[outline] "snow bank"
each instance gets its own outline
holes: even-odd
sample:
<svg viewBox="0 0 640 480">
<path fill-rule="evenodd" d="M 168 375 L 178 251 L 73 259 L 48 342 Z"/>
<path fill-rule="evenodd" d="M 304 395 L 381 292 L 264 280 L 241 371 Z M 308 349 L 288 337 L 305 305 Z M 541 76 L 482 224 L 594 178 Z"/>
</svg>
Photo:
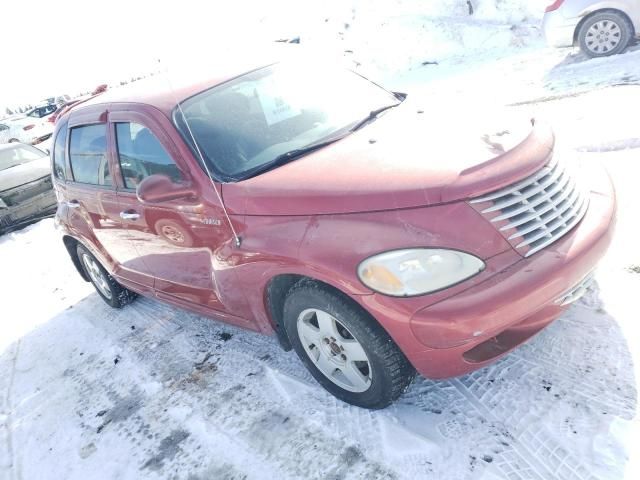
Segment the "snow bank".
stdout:
<svg viewBox="0 0 640 480">
<path fill-rule="evenodd" d="M 474 14 L 470 15 L 467 0 L 393 0 L 354 1 L 331 1 L 316 5 L 296 5 L 284 0 L 270 5 L 270 11 L 259 14 L 261 28 L 257 35 L 264 39 L 288 40 L 300 38 L 301 45 L 309 49 L 345 56 L 354 66 L 375 77 L 387 76 L 416 68 L 454 60 L 459 61 L 480 56 L 501 57 L 508 51 L 541 43 L 540 21 L 548 0 L 471 0 Z"/>
</svg>

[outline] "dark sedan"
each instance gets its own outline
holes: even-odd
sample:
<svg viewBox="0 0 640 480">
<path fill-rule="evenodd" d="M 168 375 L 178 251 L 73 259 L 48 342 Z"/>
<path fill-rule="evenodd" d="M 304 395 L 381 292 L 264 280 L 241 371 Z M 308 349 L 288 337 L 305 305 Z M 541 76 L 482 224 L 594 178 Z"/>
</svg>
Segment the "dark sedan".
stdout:
<svg viewBox="0 0 640 480">
<path fill-rule="evenodd" d="M 36 220 L 55 213 L 56 207 L 56 200 L 55 193 L 52 188 L 50 164 L 48 154 L 41 150 L 32 146 L 16 143 L 0 145 L 0 234 L 7 232 Z"/>
</svg>

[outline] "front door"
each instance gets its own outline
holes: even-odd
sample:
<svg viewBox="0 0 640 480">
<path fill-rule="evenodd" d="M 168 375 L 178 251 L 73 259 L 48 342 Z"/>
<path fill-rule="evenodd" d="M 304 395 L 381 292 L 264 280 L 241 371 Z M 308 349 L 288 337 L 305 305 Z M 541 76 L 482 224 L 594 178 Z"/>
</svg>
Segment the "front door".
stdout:
<svg viewBox="0 0 640 480">
<path fill-rule="evenodd" d="M 174 183 L 191 182 L 190 176 L 185 167 L 176 162 L 175 148 L 171 140 L 157 122 L 150 116 L 137 112 L 125 111 L 109 113 L 110 126 L 113 136 L 113 148 L 119 185 L 117 198 L 123 222 L 139 255 L 138 268 L 154 277 L 156 294 L 162 298 L 191 304 L 217 311 L 225 311 L 216 287 L 212 258 L 217 241 L 209 234 L 214 230 L 202 221 L 203 206 L 197 198 L 176 200 L 153 204 L 144 204 L 136 197 L 136 186 L 147 176 L 157 174 L 168 176 Z"/>
</svg>

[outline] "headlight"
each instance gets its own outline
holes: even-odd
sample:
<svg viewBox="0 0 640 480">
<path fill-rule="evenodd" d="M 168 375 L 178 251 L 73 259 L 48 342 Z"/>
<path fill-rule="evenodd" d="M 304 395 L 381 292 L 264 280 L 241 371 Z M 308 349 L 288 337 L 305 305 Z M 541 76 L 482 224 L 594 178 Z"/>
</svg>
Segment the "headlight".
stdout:
<svg viewBox="0 0 640 480">
<path fill-rule="evenodd" d="M 0 198 L 0 209 L 7 209 L 8 207 L 5 202 L 4 202 L 2 198 Z"/>
<path fill-rule="evenodd" d="M 459 251 L 444 249 L 422 248 L 391 251 L 370 257 L 362 262 L 358 267 L 358 276 L 363 283 L 374 291 L 392 296 L 413 296 L 433 292 L 451 286 L 471 277 L 482 271 L 485 267 L 484 262 L 475 256 Z"/>
</svg>

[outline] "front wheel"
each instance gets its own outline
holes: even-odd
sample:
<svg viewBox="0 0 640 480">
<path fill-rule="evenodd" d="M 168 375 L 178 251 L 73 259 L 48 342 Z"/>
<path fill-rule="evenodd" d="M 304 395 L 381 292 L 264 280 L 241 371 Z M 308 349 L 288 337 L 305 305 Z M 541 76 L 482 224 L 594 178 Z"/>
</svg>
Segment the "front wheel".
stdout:
<svg viewBox="0 0 640 480">
<path fill-rule="evenodd" d="M 137 294 L 120 285 L 104 268 L 94 256 L 83 246 L 79 244 L 77 247 L 77 254 L 84 271 L 100 296 L 107 304 L 114 308 L 121 308 L 125 305 L 132 302 L 137 296 Z"/>
<path fill-rule="evenodd" d="M 350 404 L 369 409 L 379 409 L 388 406 L 403 393 L 415 376 L 415 371 L 398 347 L 380 325 L 355 304 L 324 286 L 310 282 L 301 282 L 290 291 L 286 299 L 284 309 L 284 322 L 287 333 L 297 354 L 317 381 L 334 396 Z"/>
<path fill-rule="evenodd" d="M 618 13 L 610 11 L 605 11 L 593 15 L 586 20 L 582 25 L 578 33 L 578 38 L 581 50 L 589 57 L 602 57 L 620 53 L 627 47 L 630 42 L 632 34 L 632 27 L 627 19 L 622 15 Z"/>
</svg>

